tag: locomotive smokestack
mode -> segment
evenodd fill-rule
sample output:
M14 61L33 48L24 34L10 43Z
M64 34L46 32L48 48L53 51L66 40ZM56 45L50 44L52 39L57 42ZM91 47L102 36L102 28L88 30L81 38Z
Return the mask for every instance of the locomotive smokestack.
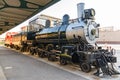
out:
M78 3L77 6L78 18L82 18L84 13L84 5L86 4L82 3Z

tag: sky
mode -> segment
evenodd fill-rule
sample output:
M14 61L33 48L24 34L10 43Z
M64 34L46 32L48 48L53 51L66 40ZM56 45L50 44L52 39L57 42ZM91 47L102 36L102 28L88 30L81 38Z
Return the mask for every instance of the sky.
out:
M71 19L73 18L77 18L77 4L81 2L84 2L85 3L85 7L86 9L90 8L94 8L96 12L96 17L95 15L96 22L98 22L101 26L102 27L106 27L113 26L115 30L116 29L120 29L120 11L119 7L120 9L120 4L119 0L63 0L54 5L50 7L46 10L42 12L42 13L52 16L60 18L63 18L61 17L65 14L69 14Z
M62 0L62 1L57 4L56 4L48 9L52 9L50 10L50 14L49 12L48 14L49 10L44 11L44 13L49 15L62 18L62 17L65 13L69 14L71 18L77 18L77 8L76 4L81 3L79 2L83 2L85 3L85 7L86 9L89 8L94 8L96 12L96 17L95 15L96 22L100 23L101 25L101 27L114 26L115 29L120 29L120 11L119 7L120 9L120 4L119 0Z
M85 9L94 8L96 12L95 19L96 22L100 24L100 27L108 27L113 26L115 30L119 30L118 29L120 30L120 5L119 0L63 0L59 1L59 2L44 10L36 15L37 16L41 14L43 14L59 18L63 18L62 17L64 14L68 14L70 17L70 19L74 19L77 18L77 4L81 2L85 3ZM27 21L25 22L24 22L21 24L16 27L18 28L12 29L16 31L18 30L18 32L20 28L19 27L23 26L28 24L28 21Z

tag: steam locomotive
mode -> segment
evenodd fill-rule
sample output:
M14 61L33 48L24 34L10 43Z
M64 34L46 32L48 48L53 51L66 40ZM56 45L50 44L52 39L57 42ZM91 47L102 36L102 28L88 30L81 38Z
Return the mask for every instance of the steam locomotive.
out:
M55 56L59 56L60 60L60 62L62 65L66 65L67 63L72 62L80 65L81 70L85 72L90 72L93 65L98 71L101 67L102 72L106 74L110 75L118 73L113 67L111 69L109 64L111 64L113 66L112 64L117 62L117 58L113 55L114 53L113 51L109 51L97 46L96 41L97 38L99 38L99 27L100 25L96 23L94 18L95 14L95 10L91 8L92 9L84 9L84 3L80 3L76 6L78 6L78 18L70 22L69 19L69 15L64 15L61 23L57 24L53 27L50 27L50 22L48 19L45 26L41 25L35 26L33 25L34 21L35 20L31 21L30 22L29 26L27 26L27 30L18 34L14 35L13 34L12 41L12 47L14 47L17 49L21 49L21 51L28 50L29 50L32 55L37 54L41 57L46 56L50 59L53 59L57 57ZM99 72L96 73L99 74Z

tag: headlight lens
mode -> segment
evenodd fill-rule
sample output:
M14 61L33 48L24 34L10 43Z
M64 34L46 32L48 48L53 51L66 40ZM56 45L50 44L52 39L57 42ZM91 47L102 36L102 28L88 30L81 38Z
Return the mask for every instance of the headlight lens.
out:
M95 10L94 9L90 9L90 12L91 16L95 16Z

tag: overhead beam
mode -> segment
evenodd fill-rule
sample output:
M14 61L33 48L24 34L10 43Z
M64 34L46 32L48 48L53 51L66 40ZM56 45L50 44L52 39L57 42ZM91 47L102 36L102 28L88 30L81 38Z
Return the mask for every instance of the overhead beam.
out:
M6 14L8 15L12 15L15 16L13 15L22 16L27 16L27 14L18 13L6 11L1 11L0 13Z
M27 1L26 0L27 3L32 4L38 6L38 8L42 8L45 7L38 4Z
M0 24L4 25L13 24L13 25L17 25L17 22L11 22L5 21L7 22L0 22Z
M26 18L24 17L14 17L5 15L1 15L0 13L0 19L6 19L10 20L8 19L15 20L22 20Z
M22 21L13 20L8 21L11 23L18 23L23 21L21 20ZM2 23L6 22L6 20L0 20L0 23Z
M0 27L4 29L6 27L12 28L16 26L15 25L11 25L11 24L7 26L5 25L0 25Z
M22 11L26 11L31 13L32 12L33 12L37 9L22 9L22 10ZM19 9L17 10L21 10L21 9L17 8Z
M22 16L12 16L1 14L0 15L0 20L3 19L7 19L10 20L8 19L14 20L21 21L26 18L25 17L25 16L20 17Z

